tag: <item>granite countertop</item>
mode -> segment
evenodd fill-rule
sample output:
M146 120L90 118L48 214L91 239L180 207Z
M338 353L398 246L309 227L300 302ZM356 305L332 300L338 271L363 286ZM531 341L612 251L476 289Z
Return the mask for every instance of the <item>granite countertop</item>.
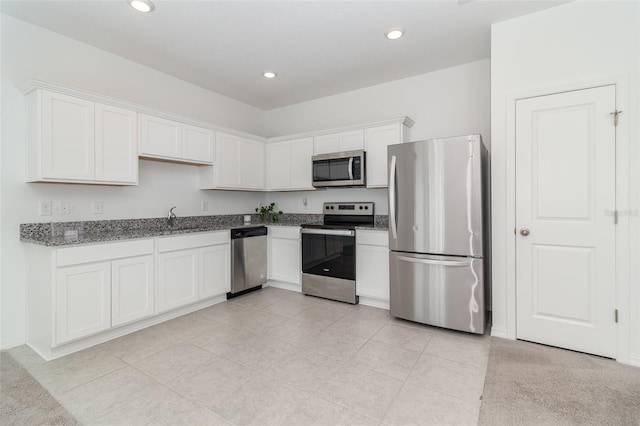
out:
M299 226L303 224L322 224L322 214L284 214L277 223L263 223L257 215L252 215L251 223L246 225L243 221L243 215L227 215L179 217L176 225L172 228L167 227L165 218L154 218L75 222L31 223L20 225L20 241L52 247L56 247L158 237L181 235L193 233L222 231L234 228L240 228L260 226ZM387 216L377 216L374 226L357 226L355 229L383 231L388 231ZM63 236L67 230L77 231L77 236L71 237Z

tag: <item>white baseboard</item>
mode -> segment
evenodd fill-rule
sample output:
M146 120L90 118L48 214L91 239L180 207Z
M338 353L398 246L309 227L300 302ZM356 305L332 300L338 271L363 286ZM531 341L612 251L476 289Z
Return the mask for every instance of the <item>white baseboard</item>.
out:
M359 304L373 307L378 308L389 310L389 301L387 300L380 299L367 297L365 296L359 296Z
M283 281L269 280L267 284L267 286L281 289L288 290L296 292L301 293L301 285L299 284L284 282Z
M630 357L629 361L629 365L636 366L636 367L640 367L640 357Z
M497 328L494 326L492 326L491 331L491 336L493 337L497 337L507 339L509 339L506 329L498 328Z
M26 343L26 341L25 336L21 338L7 339L0 341L0 350L4 350L19 346L20 346Z

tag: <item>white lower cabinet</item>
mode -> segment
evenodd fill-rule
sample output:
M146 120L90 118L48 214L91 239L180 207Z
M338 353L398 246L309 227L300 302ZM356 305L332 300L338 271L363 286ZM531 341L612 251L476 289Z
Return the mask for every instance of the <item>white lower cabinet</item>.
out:
M116 260L111 263L111 326L117 326L154 315L155 311L155 301L154 258L153 254L131 258Z
M164 253L158 254L158 311L163 312L189 304L198 300L198 278L199 274L198 267L199 254L197 250L182 250L176 252Z
M271 279L299 285L301 284L301 250L300 227L273 226L269 228L268 250L269 254L269 278Z
M371 304L382 307L388 305L389 299L389 263L388 232L384 231L378 231L358 230L356 233L356 289L357 293L361 298L361 303L366 304ZM371 301L363 300L365 298L372 299Z
M111 327L111 266L109 262L103 262L85 265L65 267L57 270L55 302L57 308L55 312L55 343L59 344L102 331Z
M227 243L204 248L200 249L199 254L200 273L199 288L199 299L203 299L214 296L226 293L230 291L230 245Z

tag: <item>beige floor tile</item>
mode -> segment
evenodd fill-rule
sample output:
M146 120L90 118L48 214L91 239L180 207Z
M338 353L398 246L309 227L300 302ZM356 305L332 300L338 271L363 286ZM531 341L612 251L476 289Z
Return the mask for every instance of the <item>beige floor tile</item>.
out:
M317 397L313 396L296 409L284 422L285 425L325 426L360 426L377 425L378 421L342 406Z
M201 311L199 311L179 317L169 321L164 322L151 328L162 332L176 335L182 340L188 340L199 335L216 329L222 326L222 323L214 320L209 316Z
M218 357L212 361L199 367L198 369L182 375L168 382L167 385L180 394L209 408L228 395L255 376L256 372L252 369L238 364L223 358Z
M152 388L159 385L155 381L132 367L128 366L76 388L58 396L58 399L63 406L82 423L88 424L102 416L125 405L139 394L147 392Z
M282 300L287 296L276 289L266 288L260 290L236 297L228 301L227 303L233 303L249 309L263 309Z
M288 298L278 302L274 304L270 305L263 309L266 312L282 316L289 317L293 317L301 312L311 308L315 304L310 298L302 299L297 299Z
M360 367L345 366L330 378L318 391L315 395L324 399L334 402L377 420L381 420L402 387L402 381L368 369Z
M351 312L351 314L356 315L360 317L377 321L386 322L390 321L394 318L390 314L388 309L384 309L363 305L359 304L354 306L354 308Z
M233 322L233 325L240 328L257 333L261 333L281 323L287 319L287 317L257 310L252 310L244 313L238 314Z
M246 307L233 303L226 301L207 308L203 309L199 311L204 315L216 321L223 323L232 323L239 314L248 312L250 309Z
M483 390L486 367L459 363L445 359L432 356L425 353L421 356L409 377L408 381L426 388L444 393L457 398L472 401L479 401Z
M202 365L212 361L218 357L208 351L186 342L181 342L175 345L132 364L136 368L158 381L162 383L166 383L179 376L195 370Z
M219 353L220 356L235 362L257 370L262 370L295 352L298 349L294 346L279 340L269 339L262 336L255 335L254 337L240 341L233 347L228 350Z
M240 344L245 340L254 338L258 336L257 334L229 324L222 324L220 327L199 335L189 340L189 343L196 345L216 354L221 354L233 349L236 346Z
M482 367L486 367L488 360L489 350L489 346L479 341L473 341L472 339L453 336L434 335L425 349L424 353L430 355L466 364Z
M343 361L318 353L311 351L304 351L300 350L287 357L283 358L272 365L265 371L269 374L305 391L314 392L328 379L338 371L342 365Z
M296 410L303 403L312 395L267 374L262 374L241 386L211 406L212 410L226 419L237 425L276 425L283 424L286 418Z
M355 309L357 305L353 305L348 303L340 302L332 300L310 296L306 297L313 297L316 301L316 305L321 308L328 309L343 313L351 313Z
M316 304L309 309L303 311L293 317L294 320L310 323L320 327L327 327L341 318L346 315L346 313L321 307Z
M329 326L328 329L338 333L349 333L367 339L369 339L375 335L387 322L375 320L368 318L364 318L357 314L351 313L344 316Z
M46 361L42 358L32 349L26 345L22 345L7 350L12 357L26 369L28 370L32 367L44 364Z
M307 344L312 341L318 334L327 328L310 322L301 322L293 319L289 319L266 331L263 335L280 340L298 347Z
M357 336L345 333L336 333L328 329L315 336L309 343L300 346L301 349L313 351L338 359L347 359L354 355L367 341L367 339Z
M422 352L408 349L371 340L364 345L349 362L350 365L366 367L377 372L382 373L403 381L408 377Z
M122 368L128 365L120 359L104 352L98 347L94 347L48 362L34 365L27 369L45 388L55 396Z
M372 337L373 340L411 350L422 351L427 345L430 340L434 335L422 329L413 327L404 327L392 322L390 322L383 326L377 334Z
M447 425L477 425L479 414L480 401L463 401L444 394L426 389L412 383L406 383L383 419L383 425L432 425L436 426Z
M209 425L214 426L231 425L229 423L208 409L199 405L163 386L158 385L146 392L140 394L123 406L103 416L91 424L102 425Z
M128 363L132 363L156 353L176 344L182 340L177 334L173 334L152 328L148 328L110 341L102 344L96 347L110 354L118 357Z

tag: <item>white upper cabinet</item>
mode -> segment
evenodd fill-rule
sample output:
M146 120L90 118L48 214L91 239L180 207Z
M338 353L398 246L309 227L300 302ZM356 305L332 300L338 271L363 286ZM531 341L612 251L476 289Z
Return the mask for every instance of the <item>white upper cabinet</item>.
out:
M211 164L213 160L213 142L214 134L212 130L185 124L179 122L145 114L140 114L140 157L165 159L180 162L203 164Z
M112 107L84 99L41 89L34 89L27 94L27 180L31 182L60 182L129 185L137 183L136 113L125 109Z
M312 183L312 175L313 137L277 142L275 142L267 145L267 160L268 190L276 191L293 190L313 190Z
M265 146L263 142L251 140L238 136L217 132L215 144L215 166L200 168L200 189L220 189L253 190L260 191L264 190Z
M132 111L107 105L95 103L95 175L97 180L104 181L131 183L137 182L138 172L137 143L137 114Z
M314 155L336 152L358 150L364 149L364 130L361 129L356 130L317 136L314 137Z
M366 171L367 175L366 184L367 188L388 187L387 166L387 146L407 142L410 138L409 127L404 123L397 123L373 127L365 129L365 138L366 142L365 146L366 154Z

